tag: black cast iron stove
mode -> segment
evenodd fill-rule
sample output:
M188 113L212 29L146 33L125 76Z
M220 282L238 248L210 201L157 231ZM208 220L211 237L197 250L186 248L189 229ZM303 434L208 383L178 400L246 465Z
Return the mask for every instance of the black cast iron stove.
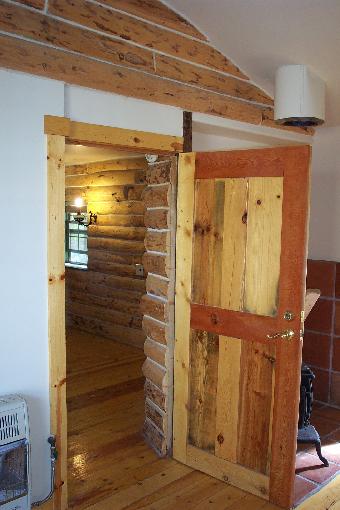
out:
M310 418L312 410L313 400L313 381L315 376L311 369L307 365L303 364L301 368L300 402L299 411L298 433L297 442L307 444L314 444L318 456L325 466L329 466L327 459L322 455L321 448L321 442L320 437L314 426L310 424Z

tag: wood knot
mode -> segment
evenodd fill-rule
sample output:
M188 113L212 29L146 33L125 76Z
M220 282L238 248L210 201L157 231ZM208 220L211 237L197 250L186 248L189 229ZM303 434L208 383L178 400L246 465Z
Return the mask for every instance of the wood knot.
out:
M257 205L261 205L262 203L262 202L259 198L257 201Z
M220 445L222 445L224 441L224 438L222 434L221 433L217 436L217 440Z

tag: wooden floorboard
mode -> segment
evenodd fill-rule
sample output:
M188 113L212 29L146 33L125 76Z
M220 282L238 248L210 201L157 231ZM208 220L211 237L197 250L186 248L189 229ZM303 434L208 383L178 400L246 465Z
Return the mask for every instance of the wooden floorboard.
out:
M68 445L69 509L113 510L279 510L277 506L187 467L170 458L161 459L144 443L141 433L144 417L144 402L143 381L141 369L144 359L143 351L74 329L69 329L67 337L68 395ZM325 510L329 508L339 510L340 490L335 480L327 487L301 505L301 509Z

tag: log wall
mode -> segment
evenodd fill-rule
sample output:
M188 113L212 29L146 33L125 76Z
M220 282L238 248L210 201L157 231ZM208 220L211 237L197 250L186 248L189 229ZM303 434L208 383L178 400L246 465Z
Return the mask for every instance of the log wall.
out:
M143 256L143 264L147 273L146 286L146 294L142 297L143 327L146 337L144 350L147 358L142 369L146 378L145 389L145 409L146 417L144 427L144 435L149 444L161 455L165 455L170 452L172 440L173 363L174 337L174 305L175 259L176 205L177 183L177 158L173 157L149 165L146 175L147 186L143 194L146 209L145 216L145 223L147 230L145 238L145 245L146 251Z
M94 2L87 0L23 0L19 2L0 0L0 66L43 76L74 84L179 107L185 110L207 113L255 124L277 127L273 120L273 99L256 85L229 59L213 47L199 31L186 20L157 0L102 0ZM307 129L278 127L281 129L291 129L304 133L312 131Z
M145 336L142 330L142 315L140 309L140 300L145 291L145 277L136 275L136 264L142 264L145 237L143 192L146 186L146 161L144 157L125 160L119 160L66 167L66 204L72 204L76 196L81 196L87 204L87 208L98 215L97 224L88 228L88 270L67 267L66 273L66 307L68 324L89 332L94 332L110 339L138 347L143 348Z

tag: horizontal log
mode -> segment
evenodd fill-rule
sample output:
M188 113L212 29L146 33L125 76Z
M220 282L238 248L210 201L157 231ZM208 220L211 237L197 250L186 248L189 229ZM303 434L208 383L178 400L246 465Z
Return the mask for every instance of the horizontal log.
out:
M145 272L163 276L168 277L170 276L170 260L168 255L157 254L153 254L149 252L143 253L143 259L142 259Z
M150 420L146 419L144 423L142 433L145 441L152 449L156 451L156 452L159 457L163 457L167 454L167 450L166 441L161 431L158 430L155 426Z
M136 274L136 266L134 265L121 264L107 263L104 265L102 261L94 260L89 260L88 265L88 269L90 270L103 272L109 274L120 276L127 276L135 278L144 278Z
M146 170L147 166L147 162L145 158L135 157L124 159L120 159L106 160L98 162L94 162L85 164L71 165L67 165L65 168L65 175L87 175L99 172L106 171L117 171L134 170L139 169Z
M145 211L144 217L145 227L153 229L167 229L170 225L170 212L168 208L166 209L149 209Z
M112 285L108 285L104 282L103 284L83 282L66 276L66 286L67 294L74 292L81 293L84 295L89 295L93 297L104 298L116 303L118 303L123 300L137 306L140 310L140 300L145 291L138 289L136 290L119 287L113 287Z
M159 343L166 344L169 338L167 326L158 322L150 317L144 316L142 324L142 327L147 337L151 338Z
M119 202L112 200L111 201L99 202L88 202L87 207L87 211L94 211L98 214L133 214L131 215L140 214L144 214L145 208L143 202L139 201L129 201Z
M108 237L116 239L137 240L144 240L146 232L146 228L142 227L116 226L108 226L92 225L88 227L88 235L94 237Z
M154 384L161 390L166 390L166 370L148 358L144 362L142 370L145 378L149 380Z
M145 405L145 414L148 420L149 420L161 431L162 431L164 435L166 435L167 429L167 418L166 413L163 412L165 411L160 411L153 405L151 401L146 400Z
M68 83L133 97L182 108L189 111L195 111L224 117L253 124L262 124L262 113L266 107L259 106L224 95L182 84L169 80L146 74L139 71L120 67L52 48L25 41L9 36L0 36L0 66L63 81ZM168 153L181 150L181 144L178 140L171 143L171 148L166 150L158 149L160 142L156 139L153 150L157 153ZM129 144L130 150L151 150L150 144L152 140L147 144L140 140ZM67 139L77 143L85 143L85 138L80 135L76 137ZM116 144L122 148L127 148L127 143L119 144L112 139L106 143ZM117 184L116 181L109 184Z
M68 285L66 285L66 297L68 302L74 301L74 302L87 304L94 305L108 309L120 311L129 314L140 314L140 299L134 302L130 301L130 296L128 295L124 300L124 295L121 291L119 294L119 298L115 296L109 297L98 296L94 294L89 293L82 291L78 291L73 289Z
M114 251L122 252L127 251L127 252L139 254L145 252L144 243L140 241L121 239L117 239L97 237L88 237L88 247L96 249L106 249Z
M141 329L142 321L142 317L140 313L134 313L130 314L119 311L106 308L93 304L87 304L70 300L66 301L66 312L75 315L87 318L95 318L107 322L111 322L119 325L126 326L130 328Z
M58 0L49 0L48 12L61 18L72 21L92 29L96 29L108 34L117 36L124 40L128 40L143 46L190 61L205 65L242 78L247 78L236 66L217 50L204 43L190 39L177 33L168 31L132 17L111 10L103 6L91 4L83 0L73 0L69 2Z
M122 215L114 214L110 214L106 215L102 215L98 216L97 220L97 224L103 226L101 225L116 226L132 226L139 227L137 226L144 227L144 215L132 215L120 214Z
M170 205L170 189L171 191L170 185L166 184L162 186L155 186L157 187L150 186L146 188L143 192L142 197L144 203L146 207L166 207Z
M140 330L113 324L109 322L102 321L98 319L80 317L73 314L69 314L69 319L74 327L98 335L108 338L115 341L143 349L145 340L144 333Z
M73 51L84 55L91 56L109 62L120 65L124 65L150 72L154 71L153 57L151 51L137 47L125 41L115 40L109 37L76 27L72 25L37 12L28 12L25 9L0 1L0 29L9 33L25 37L41 43L53 43L53 46L63 49Z
M165 410L166 408L166 397L164 393L155 385L149 380L147 379L145 382L144 389L145 397L147 398L153 402L161 409Z
M170 249L170 232L156 232L152 230L148 230L145 235L144 243L147 250L165 253Z
M103 0L101 2L110 6L152 22L159 25L163 25L164 27L173 29L177 31L194 37L203 40L207 40L206 36L202 34L184 18L174 11L158 0L124 0L124 3L120 0Z
M119 202L130 200L142 200L142 195L145 188L144 184L139 185L133 184L128 184L126 185L108 186L86 187L66 187L65 192L65 197L66 201L74 201L75 198L82 197L84 202L111 201L113 200Z
M21 4L25 5L38 9L43 10L45 6L45 0L16 0Z
M161 161L154 164L150 164L146 172L146 181L148 185L169 183L171 180L171 162L167 160L168 161Z
M66 176L65 181L65 188L74 187L84 187L109 186L133 184L141 184L145 183L145 174L144 170L139 170L137 171L131 170L125 171L112 171L98 172L87 175Z
M121 253L117 252L113 252L105 250L100 250L89 248L88 251L88 255L89 263L92 259L94 261L113 264L126 264L130 265L141 264L142 260L142 254L131 254L123 252Z
M164 345L157 342L147 337L144 346L144 352L146 356L156 362L165 367L166 348Z
M75 270L71 272L68 270L66 273L66 280L72 275L71 277L74 282L80 282L84 284L89 284L106 285L116 289L132 290L137 291L145 291L145 281L128 277L118 277L104 273L92 271L83 271Z
M168 307L168 303L149 295L144 295L141 299L141 310L144 315L147 315L163 322L167 322L169 317Z
M170 286L169 281L150 273L150 274L147 275L146 284L146 289L147 293L160 297L167 299L169 298L170 288Z
M240 80L235 77L225 75L215 71L197 66L186 62L178 61L177 59L164 55L155 54L155 59L156 73L160 76L207 89L216 92L262 104L273 106L274 102L272 98L257 86L247 81Z

